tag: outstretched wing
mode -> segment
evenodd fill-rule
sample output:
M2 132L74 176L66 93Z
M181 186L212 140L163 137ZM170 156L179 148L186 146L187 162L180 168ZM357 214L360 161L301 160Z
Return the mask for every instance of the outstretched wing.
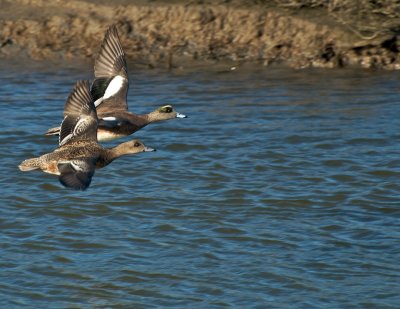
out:
M80 158L69 161L62 162L58 164L58 168L60 172L59 181L66 187L72 188L78 190L84 190L89 187L93 175L95 170L95 165L92 158Z
M99 113L106 110L127 110L127 93L129 85L125 55L122 49L121 43L115 26L111 26L107 31L101 46L100 51L95 61L94 71L95 79L91 87L91 93Z
M97 125L98 121L96 112L90 92L88 81L78 81L68 98L65 104L64 111L64 119L61 125L59 141L60 146L72 141L83 140L90 140L97 141Z

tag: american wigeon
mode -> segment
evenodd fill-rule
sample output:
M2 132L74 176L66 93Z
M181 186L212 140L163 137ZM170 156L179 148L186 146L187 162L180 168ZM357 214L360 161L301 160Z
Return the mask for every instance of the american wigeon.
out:
M59 148L50 153L45 154L39 157L25 160L19 166L20 171L28 171L38 169L51 174L59 175L59 180L64 186L76 189L85 190L90 184L95 168L100 168L107 165L120 156L147 151L154 151L154 149L146 147L138 139L123 143L113 148L106 149L99 145L97 141L97 129L98 121L93 100L91 96L88 81L78 81L68 98L65 104L64 111L64 119L61 125L59 141Z
M184 114L177 113L171 105L165 105L148 114L140 115L135 114L128 111L127 96L129 85L125 55L115 26L111 26L107 31L101 46L100 51L95 61L94 70L95 79L92 84L91 89L91 93L94 100L99 120L97 137L99 141L107 141L129 135L151 123L159 121L177 118L186 118ZM49 129L46 135L58 135L61 127L59 127Z

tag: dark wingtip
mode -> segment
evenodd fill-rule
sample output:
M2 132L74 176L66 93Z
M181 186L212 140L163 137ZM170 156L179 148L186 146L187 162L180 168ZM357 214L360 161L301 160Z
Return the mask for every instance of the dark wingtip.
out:
M60 127L55 127L57 128L53 128L49 129L46 133L43 134L46 136L50 136L59 135L60 131Z
M93 173L89 175L87 174L76 172L70 163L58 163L57 167L58 167L60 173L59 180L62 185L66 187L71 189L84 191L85 190L89 187Z

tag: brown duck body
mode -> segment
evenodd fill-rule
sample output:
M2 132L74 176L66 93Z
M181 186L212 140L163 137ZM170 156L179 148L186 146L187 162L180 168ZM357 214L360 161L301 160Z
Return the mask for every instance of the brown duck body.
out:
M136 115L132 113L125 111L121 111L101 113L100 112L99 117L100 121L98 126L97 137L99 141L107 141L130 135L146 126L150 123L148 115ZM116 119L111 121L104 121L101 119Z
M148 114L138 115L125 110L113 110L115 111L108 110L104 111L98 110L98 117L99 119L97 133L97 138L99 142L108 141L130 135L151 123L176 118L185 118L186 116L178 113L173 110L172 106L166 105ZM46 135L59 135L60 127L54 127L56 128L49 129Z
M53 152L45 154L39 157L30 159L23 161L19 167L22 170L27 170L40 169L45 172L51 174L60 175L60 172L58 168L58 164L62 162L68 161L81 158L91 158L92 163L97 165L97 160L101 157L103 149L96 142L88 141L77 141L72 144L68 145L68 144L54 150Z
M125 56L116 28L112 25L108 30L102 43L98 56L96 57L94 69L95 77L90 89L96 109L99 122L98 125L97 137L98 141L107 141L130 135L151 123L161 121L178 118L186 118L184 114L177 113L171 105L165 105L147 114L139 115L128 111L127 96L129 85L129 81ZM60 127L56 127L48 130L47 135L59 135L60 131Z
M132 144L136 141L130 141L119 145L110 149L106 149L100 146L97 142L86 140L82 141L75 141L70 144L66 144L50 153L45 154L37 158L28 159L22 162L20 166L19 166L21 170L26 170L40 169L47 173L58 175L60 175L58 165L63 162L80 159L88 159L98 168L102 168L109 164L118 157L132 153L126 150L129 146L128 145ZM145 151L149 151L149 148L144 147L136 152Z

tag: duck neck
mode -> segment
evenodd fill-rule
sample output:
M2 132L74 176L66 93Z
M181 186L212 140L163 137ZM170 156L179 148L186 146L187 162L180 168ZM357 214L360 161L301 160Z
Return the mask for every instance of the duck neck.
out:
M148 124L149 123L156 122L161 120L158 113L156 112L151 112L145 115L143 115L146 119Z
M98 161L97 165L98 167L102 167L107 165L109 164L117 158L119 157L127 154L125 150L124 152L124 148L123 144L120 144L115 147L107 149L105 149L103 156L102 155L101 160Z
M149 114L145 114L141 115L135 115L134 123L141 128L145 126L151 122L149 118Z

